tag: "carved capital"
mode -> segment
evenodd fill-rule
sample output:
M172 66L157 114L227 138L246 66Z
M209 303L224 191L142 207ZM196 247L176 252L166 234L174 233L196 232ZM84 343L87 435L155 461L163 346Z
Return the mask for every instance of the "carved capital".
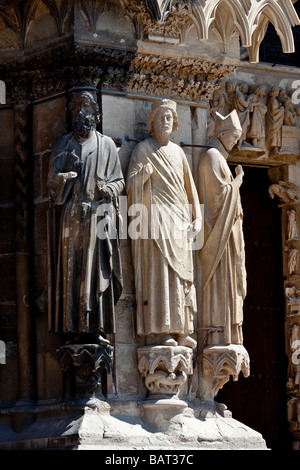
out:
M203 349L203 357L202 380L200 386L201 391L200 393L201 397L214 399L218 392L230 378L231 375L234 381L238 381L238 377L241 371L245 377L248 377L250 373L250 361L248 353L242 345L224 345L219 346L210 346Z
M106 373L110 373L112 369L113 353L113 349L110 345L86 344L71 344L60 347L59 352L62 371L69 374L70 379L75 381L69 385L71 388L75 388L75 398L86 397L90 397L98 391L103 391L103 379Z
M192 357L193 353L192 349L186 347L180 346L171 347L167 346L146 346L138 349L138 367L141 374L145 379L145 384L151 395L158 395L167 397L172 396L177 396L181 388L185 383L188 375L192 374Z

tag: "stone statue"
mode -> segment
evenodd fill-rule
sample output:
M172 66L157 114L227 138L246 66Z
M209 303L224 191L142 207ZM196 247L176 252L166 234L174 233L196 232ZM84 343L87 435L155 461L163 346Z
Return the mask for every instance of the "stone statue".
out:
M231 81L227 81L225 84L225 102L224 115L226 115L230 113L233 109L233 102L235 91L236 85ZM219 110L220 114L223 114L220 112Z
M201 215L198 196L186 156L179 146L170 141L170 135L178 128L178 120L175 102L167 99L154 101L147 128L154 136L141 142L134 149L128 170L127 181L128 208L139 203L145 210L142 225L143 236L131 238L132 253L134 265L137 309L137 334L146 337L147 344L158 344L168 346L185 346L195 348L196 341L190 336L194 330L194 315L196 311L196 296L194 284L193 253L190 246L192 233L201 230ZM194 218L188 216L185 209L190 204ZM153 226L160 236L153 236Z
M290 209L287 211L288 221L288 226L287 230L288 234L288 240L298 239L298 233L297 224L296 213L295 209Z
M283 125L288 126L296 126L296 119L297 117L292 100L289 96L284 103L284 118Z
M125 186L116 147L112 139L99 133L96 129L96 125L99 121L99 110L95 93L90 90L74 89L70 101L70 109L73 127L73 131L61 137L55 142L49 168L48 182L52 209L52 218L50 222L51 239L49 245L50 272L49 295L53 302L50 308L50 330L66 333L72 333L78 342L94 341L109 341L104 336L115 332L114 306L120 296L122 288L122 281L117 237L109 240L107 234L102 237L97 236L97 224L100 219L106 217L109 211L98 211L105 204L109 207L116 204L117 198ZM55 222L58 216L59 220L56 229Z
M267 110L266 106L262 100L265 95L266 86L262 85L255 86L251 95L251 104L250 123L249 128L247 134L247 139L251 139L251 142L254 147L263 146L265 137L265 117Z
M298 265L299 261L299 252L297 248L292 247L291 249L286 248L286 251L288 251L288 267L289 273L290 275L294 273Z
M248 94L249 87L247 83L244 82L236 86L235 93L233 99L233 109L236 109L239 118L242 131L241 137L238 142L238 147L250 145L246 141L248 129L250 124L250 106L252 98Z
M267 103L266 125L267 135L267 143L269 148L272 152L277 153L281 147L282 143L282 127L284 119L284 107L278 98L280 93L280 87L272 87L269 93L269 97Z
M243 314L243 303L246 293L246 278L244 244L242 225L243 214L241 204L239 190L244 175L242 167L238 165L235 170L236 174L234 179L226 161L231 150L243 134L236 109L225 117L216 114L216 123L214 136L206 143L211 147L201 153L198 171L200 203L204 204L204 247L199 251L200 263L201 304L199 308L202 328L207 329L212 328L224 330L212 332L208 337L208 344L215 345L242 344L243 340L242 330Z

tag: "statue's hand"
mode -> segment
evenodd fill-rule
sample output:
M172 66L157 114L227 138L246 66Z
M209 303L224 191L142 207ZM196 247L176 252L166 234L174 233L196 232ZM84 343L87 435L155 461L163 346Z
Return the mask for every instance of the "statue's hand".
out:
M75 179L77 176L77 172L71 171L63 173L64 179L67 180Z
M100 192L102 199L109 199L107 200L112 201L114 198L114 194L112 190L107 186L106 185L102 187Z
M152 175L153 171L153 165L152 167L151 163L148 163L144 166L146 175L148 178Z
M244 173L243 169L241 165L238 165L235 169L236 176L240 176L242 178L244 175Z

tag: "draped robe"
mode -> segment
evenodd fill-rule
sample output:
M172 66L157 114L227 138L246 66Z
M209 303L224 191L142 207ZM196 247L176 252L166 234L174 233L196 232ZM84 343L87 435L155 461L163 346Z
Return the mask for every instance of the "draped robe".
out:
M194 330L193 320L196 309L196 301L192 252L187 234L187 230L191 221L185 211L185 205L191 204L193 215L199 212L198 208L199 204L198 196L191 172L185 155L181 148L170 141L166 150L158 148L153 139L147 139L136 146L132 155L127 176L127 183L128 207L134 204L143 204L146 209L143 222L145 226L142 236L131 240L132 254L135 273L135 279L137 310L137 331L138 335L162 334L191 334ZM153 172L148 179L145 168L146 163L151 163ZM151 230L152 226L159 227L159 236L151 237ZM157 214L155 210L151 216L151 209L154 205L161 210L161 218ZM171 231L169 223L170 219L172 223Z
M272 96L268 99L267 107L266 122L266 127L268 139L268 144L270 148L280 148L282 144L282 127L284 120L284 108L278 101L276 97Z
M79 141L72 132L61 137L54 145L49 168L48 180L51 204L49 220L49 239L48 248L49 270L49 307L50 311L49 324L50 330L64 332L115 333L114 306L120 296L122 289L122 278L118 242L117 238L111 240L107 237L103 239L97 238L97 225L99 218L96 213L99 205L104 202L101 193L101 187L106 184L117 198L125 185L115 145L111 139L95 131L90 138ZM78 174L75 179L66 179L64 173L74 171ZM57 229L56 222L58 213L57 206L62 206Z
M243 214L240 200L239 189L241 182L239 178L233 178L226 160L227 152L218 139L213 138L208 141L210 149L201 154L198 172L199 176L199 193L200 203L204 204L204 247L199 251L201 275L201 301L200 312L201 326L205 328L223 328L225 332L209 334L209 344L242 344L243 301L246 294L246 278L244 244L242 229L242 222Z

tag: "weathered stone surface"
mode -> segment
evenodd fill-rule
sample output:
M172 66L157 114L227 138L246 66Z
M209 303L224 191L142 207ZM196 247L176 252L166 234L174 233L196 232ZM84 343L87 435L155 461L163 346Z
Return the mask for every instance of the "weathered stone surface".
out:
M113 405L114 411L112 416L110 404L97 400L97 406L92 409L87 407L81 410L69 406L63 409L58 405L46 408L42 416L26 429L15 434L7 423L0 423L0 449L49 449L70 448L78 450L112 450L116 452L124 450L159 450L163 451L170 450L176 451L203 450L267 450L265 442L260 434L232 418L225 418L216 412L212 417L204 419L195 418L196 414L192 407L187 408L184 412L174 417L168 429L162 432L149 423L143 416L139 408L133 407L134 414L123 414L125 409L122 402ZM53 416L48 416L50 411ZM61 411L60 417L57 415Z

